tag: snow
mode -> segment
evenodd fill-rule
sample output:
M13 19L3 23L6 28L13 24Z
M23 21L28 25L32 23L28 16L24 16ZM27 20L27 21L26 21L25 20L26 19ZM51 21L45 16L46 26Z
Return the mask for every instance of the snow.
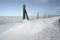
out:
M12 27L9 29L8 29L5 31L1 33L0 34L0 40L60 40L60 27L59 29L60 25L58 21L60 17L53 17L51 18L39 19L35 20L31 20L27 21L28 20L23 20L22 22L18 23L10 23L7 25L12 26L14 27ZM5 24L4 23L4 25L5 25ZM13 24L14 25L12 25L12 24Z

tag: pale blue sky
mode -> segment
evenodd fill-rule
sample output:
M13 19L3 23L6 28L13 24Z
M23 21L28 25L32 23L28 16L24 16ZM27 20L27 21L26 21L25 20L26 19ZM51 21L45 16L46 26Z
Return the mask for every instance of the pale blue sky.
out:
M41 16L45 14L50 15L54 15L52 14L56 15L55 14L57 15L58 14L59 16L60 12L60 0L0 0L0 16L22 16L23 12L23 4L27 5L26 6L26 9L29 16L36 16L38 12L39 12Z

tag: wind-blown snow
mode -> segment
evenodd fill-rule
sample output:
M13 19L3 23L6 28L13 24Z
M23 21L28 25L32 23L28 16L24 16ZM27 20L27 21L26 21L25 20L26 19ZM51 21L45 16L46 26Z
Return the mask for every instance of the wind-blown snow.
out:
M60 27L59 29L60 25L58 21L60 17L54 17L52 18L48 18L35 20L28 21L24 21L20 23L15 24L13 27L5 31L0 34L0 40L60 40L60 30L59 32Z

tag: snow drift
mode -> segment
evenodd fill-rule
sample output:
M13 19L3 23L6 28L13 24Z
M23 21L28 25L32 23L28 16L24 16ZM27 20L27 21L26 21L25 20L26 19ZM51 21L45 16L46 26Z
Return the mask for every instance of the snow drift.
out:
M60 17L52 17L54 18L49 18L41 19L30 21L24 21L15 25L15 26L4 32L0 34L0 40L60 40L60 32L59 31L60 27L59 29L60 25L58 21Z

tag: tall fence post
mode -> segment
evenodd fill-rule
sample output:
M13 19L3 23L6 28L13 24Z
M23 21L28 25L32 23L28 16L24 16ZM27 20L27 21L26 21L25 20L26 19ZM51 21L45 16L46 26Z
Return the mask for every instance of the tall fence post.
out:
M28 18L27 12L25 8L25 5L23 5L23 20L27 18L27 20L29 20L29 16Z

